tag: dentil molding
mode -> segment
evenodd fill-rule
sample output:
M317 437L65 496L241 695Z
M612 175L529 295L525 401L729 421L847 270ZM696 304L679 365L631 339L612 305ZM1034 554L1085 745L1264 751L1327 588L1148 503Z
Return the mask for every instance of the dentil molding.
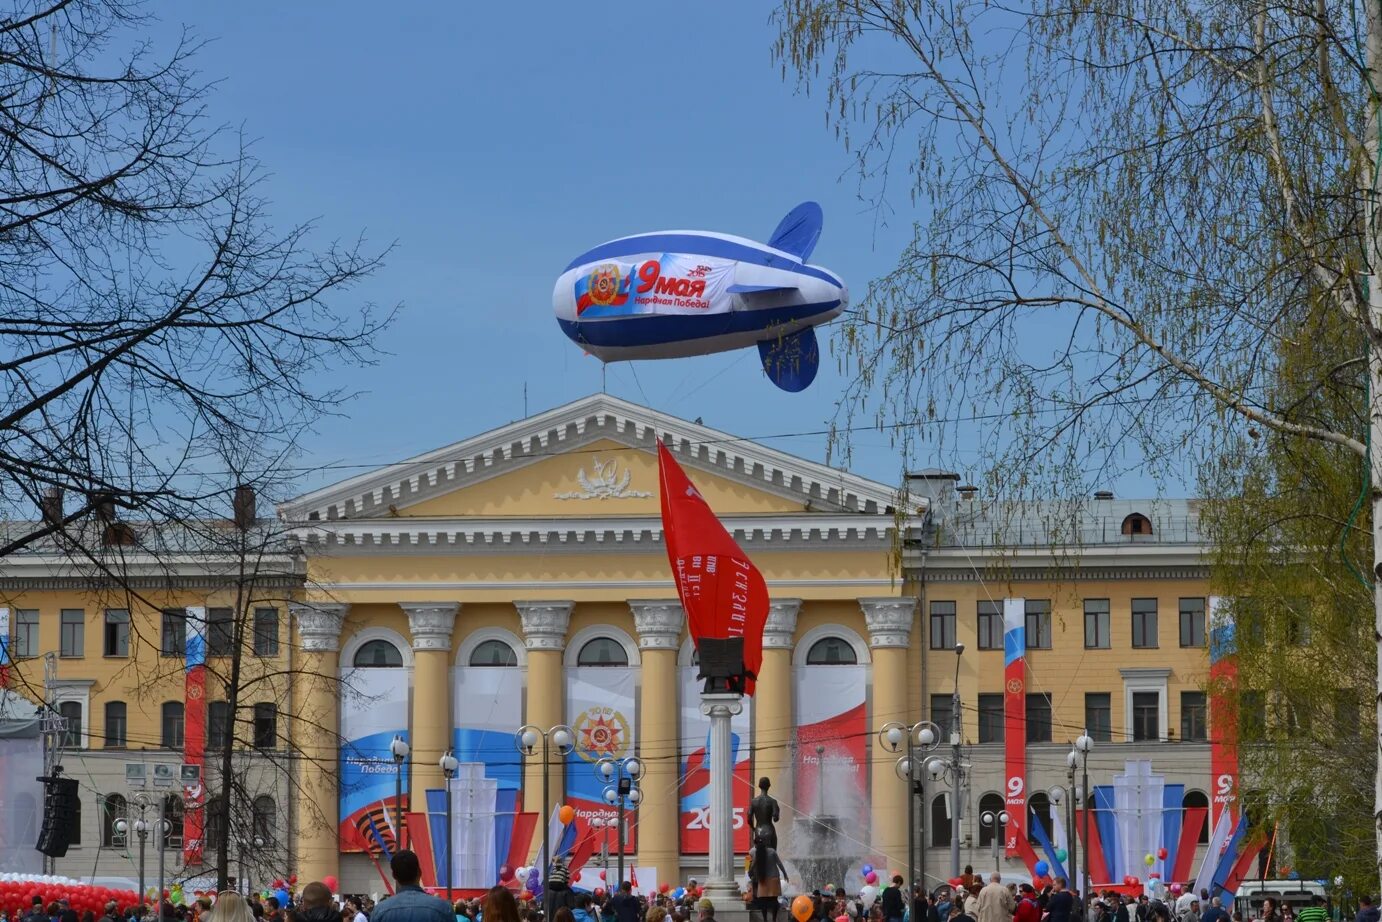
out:
M633 614L640 649L676 651L679 646L685 614L679 600L629 600L628 604Z
M530 651L563 651L566 643L566 636L574 601L515 601L514 604L519 613L524 637L525 648Z
M341 628L349 605L344 603L289 603L290 614L297 623L304 653L338 652Z
M763 644L764 649L791 649L792 647L802 600L798 598L771 599L764 629Z
M886 597L882 598L862 598L858 600L870 635L870 646L874 648L905 648L909 646L917 600L911 597Z
M400 606L408 616L412 645L414 651L449 651L457 613L460 608L460 602L400 602Z

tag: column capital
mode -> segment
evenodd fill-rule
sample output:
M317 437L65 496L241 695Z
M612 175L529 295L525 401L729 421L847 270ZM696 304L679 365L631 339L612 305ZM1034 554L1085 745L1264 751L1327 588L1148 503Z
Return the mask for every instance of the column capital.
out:
M417 651L449 651L457 613L460 608L460 602L398 602L399 606L407 614L413 649Z
M629 600L628 604L633 615L640 649L651 650L676 650L679 646L685 615L679 599L665 600Z
M514 605L519 612L526 650L532 651L553 651L560 652L565 649L566 637L570 616L575 603L571 601L515 601Z
M800 598L770 599L768 614L764 628L763 645L764 649L792 649L797 622L802 602Z
M305 602L294 602L289 604L289 613L297 625L304 653L338 652L340 634L344 619L349 607L347 603Z
M874 648L908 648L918 599L911 597L858 598L870 636L870 646Z

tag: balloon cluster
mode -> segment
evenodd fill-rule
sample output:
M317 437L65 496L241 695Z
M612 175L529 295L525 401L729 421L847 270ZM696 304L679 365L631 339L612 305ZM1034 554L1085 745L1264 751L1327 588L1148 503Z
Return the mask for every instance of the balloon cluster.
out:
M71 907L79 913L89 910L98 916L102 914L105 904L113 900L122 911L139 904L138 894L132 890L122 890L88 885L67 877L45 875L0 873L0 909L8 911L11 918L17 918L30 909L35 896L40 897L45 905L65 898Z
M861 867L861 873L867 885L875 885L878 881L878 876L873 866L866 863Z

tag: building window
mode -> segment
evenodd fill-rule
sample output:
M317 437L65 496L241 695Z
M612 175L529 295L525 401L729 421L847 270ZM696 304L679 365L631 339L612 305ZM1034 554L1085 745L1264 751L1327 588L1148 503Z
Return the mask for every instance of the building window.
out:
M1053 737L1051 697L1049 693L1026 694L1026 741L1030 743L1043 742L1051 742Z
M119 838L115 830L115 821L127 817L127 802L123 795L116 793L107 795L100 800L101 844L102 848L112 848L117 846Z
M1041 828L1049 836L1052 828L1051 815L1051 805L1048 795L1043 792L1038 792L1029 795L1027 809L1028 817L1027 834L1029 843L1038 844L1040 840L1036 835L1037 822L1041 822Z
M402 654L394 644L384 640L371 640L360 647L353 659L353 667L358 668L401 668L403 664Z
M1351 737L1358 735L1361 726L1359 696L1354 690L1341 689L1336 691L1333 697L1333 711L1335 732L1340 736Z
M1120 531L1124 535L1149 535L1153 534L1152 524L1146 516L1139 513L1132 513L1123 520Z
M1003 650L1004 627L1001 603L986 600L978 602L978 648L982 650Z
M63 701L58 703L58 712L63 721L63 728L59 744L62 748L71 749L78 749L82 747L83 714L81 701Z
M183 822L183 813L182 798L173 793L163 797L163 818L168 821L168 848L182 848Z
M1084 604L1084 644L1086 649L1107 649L1111 647L1110 630L1110 604L1108 599L1085 599Z
M260 838L266 843L272 844L276 837L276 805L273 798L265 794L254 799L252 803L252 835Z
M936 794L931 803L931 847L949 847L951 840L951 822L949 804L949 793Z
M1000 742L1004 741L1004 694L979 694L978 699L978 739L980 743Z
M629 665L628 657L623 645L611 638L605 637L598 637L592 639L584 644L577 655L577 666L608 667L620 667Z
M1027 649L1052 649L1052 620L1049 600L1025 600L1025 640Z
M118 700L105 703L105 715L104 748L125 748L127 744L127 704Z
M1087 692L1085 696L1085 730L1092 740L1099 742L1112 742L1111 693Z
M511 646L503 641L491 639L481 642L472 652L468 664L473 667L516 667L518 663L517 655Z
M940 730L942 743L948 743L953 725L953 697L949 694L931 694L930 699L930 708L931 720Z
M809 650L806 659L807 665L856 665L857 657L852 645L840 637L826 637L815 642Z
M1184 690L1181 694L1181 737L1183 741L1198 742L1207 741L1207 708L1205 692Z
M59 653L61 657L82 657L84 653L84 632L85 614L83 610L77 609L62 609L60 613L60 649Z
M162 656L178 657L185 655L186 645L186 613L184 609L170 609L162 612L161 651Z
M206 715L207 748L213 750L224 750L231 739L231 712L229 703L225 701L213 701L208 703Z
M930 648L934 650L953 650L956 644L956 603L952 601L931 601L930 606Z
M1179 602L1179 642L1181 647L1204 647L1206 642L1206 602L1204 598L1181 598Z
M276 704L269 702L262 702L254 704L254 745L257 750L275 750L278 745L277 720L277 709Z
M999 842L1005 842L1005 824L999 823L997 817L1007 809L1003 796L995 792L991 792L981 796L978 807L980 818L986 812L994 814L995 820L994 825L986 825L980 822L979 841L979 847L991 847L996 837Z
M125 609L107 609L105 613L103 648L103 655L107 657L129 657L129 612Z
M1160 692L1132 692L1133 741L1156 741L1161 738L1160 727Z
M1203 792L1195 790L1189 790L1184 794L1182 802L1183 809L1198 807L1204 809L1206 812L1201 819L1196 843L1207 844L1209 840L1209 800L1207 795Z
M277 656L279 652L279 614L276 608L259 608L255 610L253 626L254 652L256 656L267 657Z
M161 744L164 749L182 749L185 741L184 707L183 702L169 701L163 703L162 708Z
M223 801L219 798L212 798L207 801L204 808L204 816L203 843L205 852L210 853L218 849L225 837L224 833L225 819L222 814Z
M1158 632L1157 599L1133 599L1131 603L1132 631L1132 648L1158 648Z
M19 609L16 613L14 655L15 659L31 658L39 656L39 611L35 609Z
M234 629L233 608L208 608L207 615L207 628L208 656L228 656L233 653L234 637Z

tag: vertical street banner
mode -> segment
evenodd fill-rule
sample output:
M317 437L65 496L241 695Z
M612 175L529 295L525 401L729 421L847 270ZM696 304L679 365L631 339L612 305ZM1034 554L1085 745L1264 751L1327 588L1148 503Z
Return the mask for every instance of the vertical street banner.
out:
M709 855L710 794L709 719L700 713L700 696L702 680L697 679L698 667L688 666L679 669L680 717L679 809L680 817L680 847L684 855ZM733 819L735 853L749 852L751 844L748 823L748 807L755 791L751 771L751 699L745 699L743 711L731 720L734 812ZM785 747L788 742L784 739L779 744Z
M206 608L198 606L185 609L185 659L184 764L194 768L195 782L189 774L183 781L184 818L183 859L185 865L201 864L203 850L204 810L204 772L206 729L206 677L207 627Z
M349 668L341 671L341 684L339 810L340 818L339 839L342 852L394 853L401 806L406 809L408 793L408 774L405 768L402 776L403 804L395 803L399 771L392 758L390 746L396 734L408 740L407 717L409 710L409 674L404 668Z
M577 816L587 821L599 816L613 821L618 815L617 807L606 803L603 792L611 783L597 776L596 763L603 758L620 760L636 754L635 730L637 718L635 706L636 667L567 667L566 674L567 723L575 732L575 748L567 758L565 784L567 804L573 807ZM636 811L626 809L624 851L627 856L636 850ZM604 833L611 856L615 854L618 841L616 828L612 827ZM541 810L540 802L534 801L531 808Z
M1238 679L1235 624L1222 616L1220 597L1209 597L1207 608L1210 649L1210 683L1209 722L1211 773L1213 788L1211 799L1211 828L1216 828L1221 814L1225 813L1236 818L1239 774L1237 721L1234 712L1234 688Z
M11 629L10 618L10 609L6 607L0 607L0 689L4 689L9 687L10 678L9 674L11 663L9 646Z
M1003 603L1004 629L1004 704L1005 798L1009 821L1006 827L1005 853L1010 857L1021 854L1019 839L1025 844L1026 826L1026 749L1025 598L1004 598Z
M523 724L524 670L510 667L455 667L452 671L452 712L454 716L453 743L454 754L460 763L478 763L484 766L484 777L496 781L501 791L518 791L522 783L522 767L514 743L514 731Z
M869 806L868 745L872 738L868 727L867 698L868 666L821 665L799 667L794 670L797 728L795 752L794 802L797 822L823 816L829 825L844 829L849 837L868 842Z

